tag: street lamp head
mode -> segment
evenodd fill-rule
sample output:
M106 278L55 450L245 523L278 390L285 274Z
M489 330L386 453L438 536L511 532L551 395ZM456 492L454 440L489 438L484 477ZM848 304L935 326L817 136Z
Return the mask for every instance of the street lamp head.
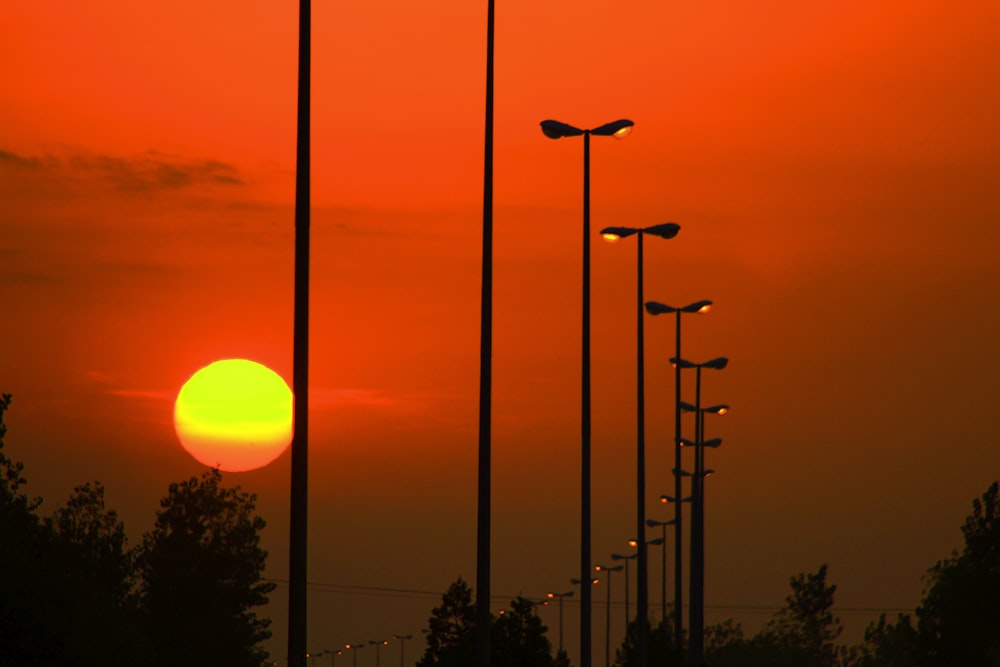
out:
M714 471L716 470L708 468L710 469L706 469L700 474L704 477L706 477L710 476L716 472Z
M647 541L647 545L660 545L664 544L665 540L661 537L657 538L655 538L651 540Z
M713 438L702 443L703 448L704 447L717 448L722 445L722 438Z
M628 540L627 543L630 547L634 547L638 546L638 542L637 540L633 538Z
M601 230L600 233L605 240L613 242L623 238L626 238L639 232L640 230L636 228L622 227L608 227Z
M728 357L719 357L702 363L701 366L705 368L709 368L717 370L721 370L725 368L728 364Z
M684 401L679 401L678 405L681 410L685 412L695 412L699 409L694 405Z
M660 498L661 503L671 503L676 502L676 498L672 496L666 495L661 495ZM692 502L692 496L681 498L681 502ZM672 519L668 524L673 522Z
M704 313L709 311L713 304L711 300L700 300L682 307L675 307L661 303L652 301L646 302L645 307L647 312L652 315L667 314L679 312L686 313Z
M718 357L702 363L696 363L677 357L672 357L669 362L674 366L682 369L699 368L708 368L716 370L722 370L728 365L728 357Z
M621 571L624 567L621 565L613 566L598 565L594 566L596 571L610 571L614 572Z
M582 580L576 578L572 578L571 583L578 585L584 583ZM592 578L590 581L591 584L594 585L598 584L600 580L597 578Z
M646 522L647 526L651 527L664 526L672 525L676 523L676 519L672 519L665 521L658 521L654 519L647 519ZM666 496L661 496L661 502L664 497Z
M666 239L672 239L677 235L680 229L680 225L672 222L668 222L644 228L641 231L646 234L660 237Z
M727 404L719 404L717 405L711 406L703 409L704 412L720 415L724 415L728 413L731 407Z
M545 120L540 123L544 135L551 139L557 139L567 137L578 136L584 134L584 130L572 126L555 120Z
M625 555L614 553L610 555L613 560L628 560L635 559L638 554Z
M620 119L615 121L602 125L590 131L591 134L599 136L612 136L617 139L622 139L628 136L631 132L634 125L633 121L625 119Z
M681 437L678 441L681 447L692 447L697 446L695 442L689 439Z

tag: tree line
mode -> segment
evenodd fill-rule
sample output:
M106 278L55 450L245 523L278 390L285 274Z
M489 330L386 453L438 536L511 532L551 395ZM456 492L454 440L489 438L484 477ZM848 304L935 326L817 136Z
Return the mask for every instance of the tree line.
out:
M170 486L157 511L154 526L135 547L129 547L123 523L105 504L104 488L98 481L78 486L65 504L46 517L39 513L41 500L25 494L24 465L6 457L4 416L12 397L0 394L0 667L115 667L140 663L154 667L258 667L269 657L262 643L270 637L270 619L257 616L275 585L262 580L267 552L259 547L264 520L256 514L256 495L224 486L218 469ZM840 621L834 614L835 585L828 582L828 566L791 577L785 604L760 631L750 637L732 619L705 628L705 667L1000 667L1000 487L995 481L973 505L962 527L963 550L937 562L924 576L923 598L912 614L884 615L868 625L861 643L844 646ZM495 667L570 667L565 651L554 652L534 602L518 596L503 613L490 618L491 664ZM472 589L460 578L450 586L430 615L418 667L464 667L475 662L475 608ZM665 619L646 631L649 666L687 667L684 637L679 644L673 634L672 609ZM615 653L615 667L633 667L637 627L633 622Z
M791 577L785 604L756 635L746 636L740 624L729 620L705 628L705 667L1000 667L1000 485L994 481L981 497L973 501L972 511L962 526L964 549L938 562L925 574L923 598L913 614L899 614L891 620L884 614L867 626L861 643L848 646L839 642L843 628L833 610L836 586L827 582L828 567L823 563L815 573L804 573ZM471 588L460 578L443 595L441 605L433 609L426 632L427 648L417 667L463 667L474 663L475 616ZM565 667L570 664L564 652L554 657L543 625L532 602L520 597L511 602L512 609L491 620L491 665L495 667ZM672 609L665 619L647 631L647 664L651 667L688 667L684 637L679 646L673 633ZM633 667L635 639L638 629L634 621L616 652L615 667Z
M270 636L269 619L258 617L254 610L267 603L274 584L261 580L267 554L259 545L264 520L255 514L256 495L222 486L220 472L212 469L200 477L170 485L157 513L154 526L133 549L129 547L123 523L105 505L104 488L98 481L78 486L65 504L48 516L39 515L41 500L25 494L24 464L9 459L3 449L6 430L3 417L12 399L8 394L0 396L0 667L112 667L141 664L153 667L258 667L268 656L261 643Z

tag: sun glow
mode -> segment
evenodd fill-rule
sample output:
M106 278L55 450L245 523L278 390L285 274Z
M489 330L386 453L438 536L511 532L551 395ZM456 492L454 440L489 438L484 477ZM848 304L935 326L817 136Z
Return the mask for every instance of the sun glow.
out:
M182 387L175 402L174 417L175 430L184 449L201 463L230 472L246 471L262 467L272 462L286 449L291 440L293 399L291 390L278 374L259 363L242 359L229 359L214 362L196 372Z

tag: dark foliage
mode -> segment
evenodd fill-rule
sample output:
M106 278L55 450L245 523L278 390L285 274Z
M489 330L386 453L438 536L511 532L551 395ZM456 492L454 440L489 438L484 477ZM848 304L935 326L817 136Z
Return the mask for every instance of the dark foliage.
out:
M201 477L170 485L168 496L162 500L153 531L146 535L137 560L141 582L141 603L148 617L155 651L164 667L194 667L225 664L234 667L257 667L266 656L258 644L269 637L269 619L259 619L252 610L266 603L275 585L261 581L267 553L258 545L265 520L254 514L256 496L242 492L239 487L228 489L221 487L221 473L212 469Z

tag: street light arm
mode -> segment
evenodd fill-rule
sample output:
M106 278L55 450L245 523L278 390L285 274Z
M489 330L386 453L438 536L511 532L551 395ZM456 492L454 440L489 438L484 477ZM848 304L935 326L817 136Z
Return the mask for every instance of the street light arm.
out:
M559 121L551 120L545 120L540 123L544 135L551 139L557 139L565 137L579 136L584 134L584 130L575 127Z
M619 119L590 130L590 133L597 136L613 136L619 139L624 138L630 134L634 125L633 121L626 119Z

